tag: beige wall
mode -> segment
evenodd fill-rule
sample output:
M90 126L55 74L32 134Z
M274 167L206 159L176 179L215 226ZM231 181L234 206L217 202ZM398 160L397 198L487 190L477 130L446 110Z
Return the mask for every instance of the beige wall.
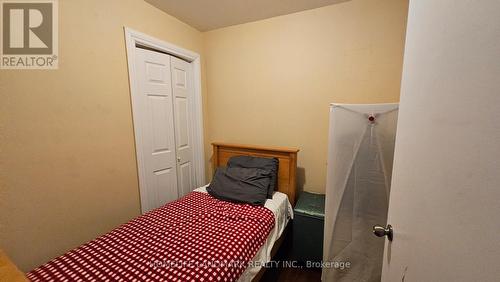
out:
M0 71L0 119L1 123L0 188L0 245L25 272L42 263L106 232L138 215L140 211L126 55L123 26L127 26L202 54L202 38L199 32L140 0L65 0L59 1L60 17L59 33L60 67L54 71Z
M323 192L325 183L328 122L328 107L330 102L361 103L394 102L399 100L405 28L408 1L404 0L354 0L348 2L270 19L226 28L204 33L208 95L208 141L222 141L299 147L299 185L303 184L305 190Z

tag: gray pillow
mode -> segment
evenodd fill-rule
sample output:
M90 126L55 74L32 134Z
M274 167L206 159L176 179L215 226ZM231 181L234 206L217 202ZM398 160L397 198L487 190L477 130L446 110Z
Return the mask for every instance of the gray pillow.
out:
M267 199L272 199L273 192L277 190L277 186L279 163L279 159L275 158L253 157L251 156L234 156L229 159L227 163L227 167L253 168L257 168L270 171L270 185L267 194Z
M211 183L207 188L208 193L214 197L222 200L239 203L245 203L263 206L266 200L268 187L270 182L270 175L269 171L255 168L240 168L221 167L217 168Z

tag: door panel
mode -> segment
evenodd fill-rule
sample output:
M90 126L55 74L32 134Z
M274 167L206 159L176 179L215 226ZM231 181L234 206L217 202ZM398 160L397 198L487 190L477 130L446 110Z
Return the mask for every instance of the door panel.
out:
M156 178L157 196L159 206L176 199L177 197L177 188L175 184L176 180L175 170L171 168L160 170L154 172L155 178Z
M194 93L194 87L192 65L178 58L172 57L171 62L173 89L175 120L176 149L177 155L177 166L179 189L180 197L190 192L194 189L193 153L191 135L192 137L192 115L190 111L192 107L192 101Z
M141 190L141 203L143 212L149 211L177 198L176 155L174 129L174 122L172 88L171 77L170 56L136 47L136 65L138 84L137 97L133 97L134 114L138 115L138 124L134 124L134 129L140 134L140 144L137 144L137 150L141 150L143 172L139 174L143 178Z
M500 1L417 0L410 1L399 116L394 161L388 220L394 229L394 240L386 243L382 281L498 281L500 274L498 263L500 259L500 122L500 78L500 27L499 23Z
M178 166L179 175L178 180L179 178L179 187L193 187L193 181L192 170L193 172L192 163L190 162L186 162L181 164ZM190 192L188 190L188 192L186 194Z
M153 142L152 147L153 152L152 153L157 155L171 150L174 148L169 148L169 135L168 128L164 125L164 121L169 119L169 109L171 106L168 100L168 97L160 96L148 95L148 106L150 117L151 130L153 134L152 139Z
M188 99L183 97L176 97L176 105L175 103L176 111L177 124L178 128L178 133L176 136L177 146L180 150L190 146L189 137L189 125L188 120L189 110Z

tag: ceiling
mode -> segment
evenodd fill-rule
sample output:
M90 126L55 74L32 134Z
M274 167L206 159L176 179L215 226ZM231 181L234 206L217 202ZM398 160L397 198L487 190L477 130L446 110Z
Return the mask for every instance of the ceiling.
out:
M228 26L250 22L292 13L321 7L349 0L144 0L171 15L201 31L207 31Z

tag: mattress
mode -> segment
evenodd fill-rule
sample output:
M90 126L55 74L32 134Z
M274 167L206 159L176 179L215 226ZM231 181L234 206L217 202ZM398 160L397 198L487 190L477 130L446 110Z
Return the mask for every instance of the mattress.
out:
M234 281L238 280L247 281L257 273L259 268L252 267L255 259L265 262L269 260L272 246L281 233L288 219L280 215L290 210L283 195L278 194L266 203L266 207L237 204L219 200L198 189L178 200L172 202L136 218L114 230L55 259L27 274L28 278L33 281Z
M273 228L262 246L249 264L244 273L239 277L238 281L242 282L251 281L258 273L265 264L271 261L271 252L274 245L283 233L290 219L293 219L293 209L286 194L276 191L275 190L272 199L267 199L264 206L274 214L275 223ZM206 188L208 185L193 190L198 192L207 193Z

